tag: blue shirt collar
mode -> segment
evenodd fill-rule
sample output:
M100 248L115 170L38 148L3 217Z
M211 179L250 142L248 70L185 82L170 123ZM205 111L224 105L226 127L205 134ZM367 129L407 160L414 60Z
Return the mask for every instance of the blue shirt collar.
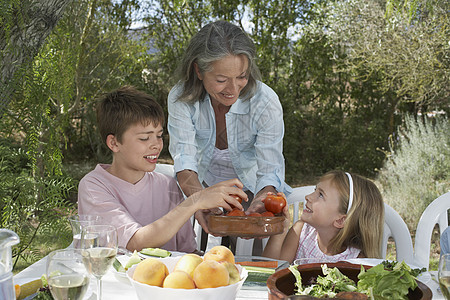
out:
M230 112L236 114L248 114L250 110L250 99L244 101L243 99L239 98L238 98L236 102L232 105L229 111ZM211 100L209 94L206 94L205 99L205 101L207 101L211 103Z

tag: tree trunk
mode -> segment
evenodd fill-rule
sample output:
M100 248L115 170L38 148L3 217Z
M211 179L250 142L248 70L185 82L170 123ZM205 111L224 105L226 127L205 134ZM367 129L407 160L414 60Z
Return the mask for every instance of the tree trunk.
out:
M22 71L27 68L57 23L62 16L65 9L73 0L22 0L18 1L10 0L6 11L1 11L0 28L0 115L10 102L17 87L21 85ZM3 4L1 8L6 8Z

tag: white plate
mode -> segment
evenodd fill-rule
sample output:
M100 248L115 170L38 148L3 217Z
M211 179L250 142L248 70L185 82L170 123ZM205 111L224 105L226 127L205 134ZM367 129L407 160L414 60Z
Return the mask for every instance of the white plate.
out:
M386 260L385 259L365 258L359 258L355 259L349 259L345 261L355 264L362 264L370 266L374 266L379 264ZM431 279L431 274L427 271L422 273L417 277L417 280L421 281L422 283L427 284ZM420 267L411 264L407 264L413 269L420 269Z

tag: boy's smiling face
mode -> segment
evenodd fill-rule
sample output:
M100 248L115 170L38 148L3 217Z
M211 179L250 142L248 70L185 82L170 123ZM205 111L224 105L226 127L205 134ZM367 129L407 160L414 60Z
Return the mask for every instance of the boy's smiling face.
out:
M109 135L107 139L107 144L113 152L113 162L108 171L114 175L133 184L137 182L144 176L145 172L151 172L155 169L158 157L163 147L163 137L162 139L163 130L161 124L155 126L152 121L145 125L138 123L130 126L123 134L120 143L113 135Z

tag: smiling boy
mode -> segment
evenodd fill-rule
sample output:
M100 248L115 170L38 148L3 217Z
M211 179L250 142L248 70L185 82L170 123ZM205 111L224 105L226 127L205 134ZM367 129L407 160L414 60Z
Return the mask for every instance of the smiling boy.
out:
M107 94L102 97L97 108L97 120L101 137L113 154L112 164L99 164L80 181L78 193L78 214L100 215L108 223L117 227L119 238L119 246L131 251L149 247L159 247L170 251L191 252L196 250L195 236L189 219L197 210L218 207L231 208L230 204L242 208L241 204L231 195L236 194L247 200L246 194L242 190L243 184L237 179L227 181L196 193L185 199L174 178L154 171L159 155L163 148L163 135L164 114L161 106L148 95L129 86L125 86Z

